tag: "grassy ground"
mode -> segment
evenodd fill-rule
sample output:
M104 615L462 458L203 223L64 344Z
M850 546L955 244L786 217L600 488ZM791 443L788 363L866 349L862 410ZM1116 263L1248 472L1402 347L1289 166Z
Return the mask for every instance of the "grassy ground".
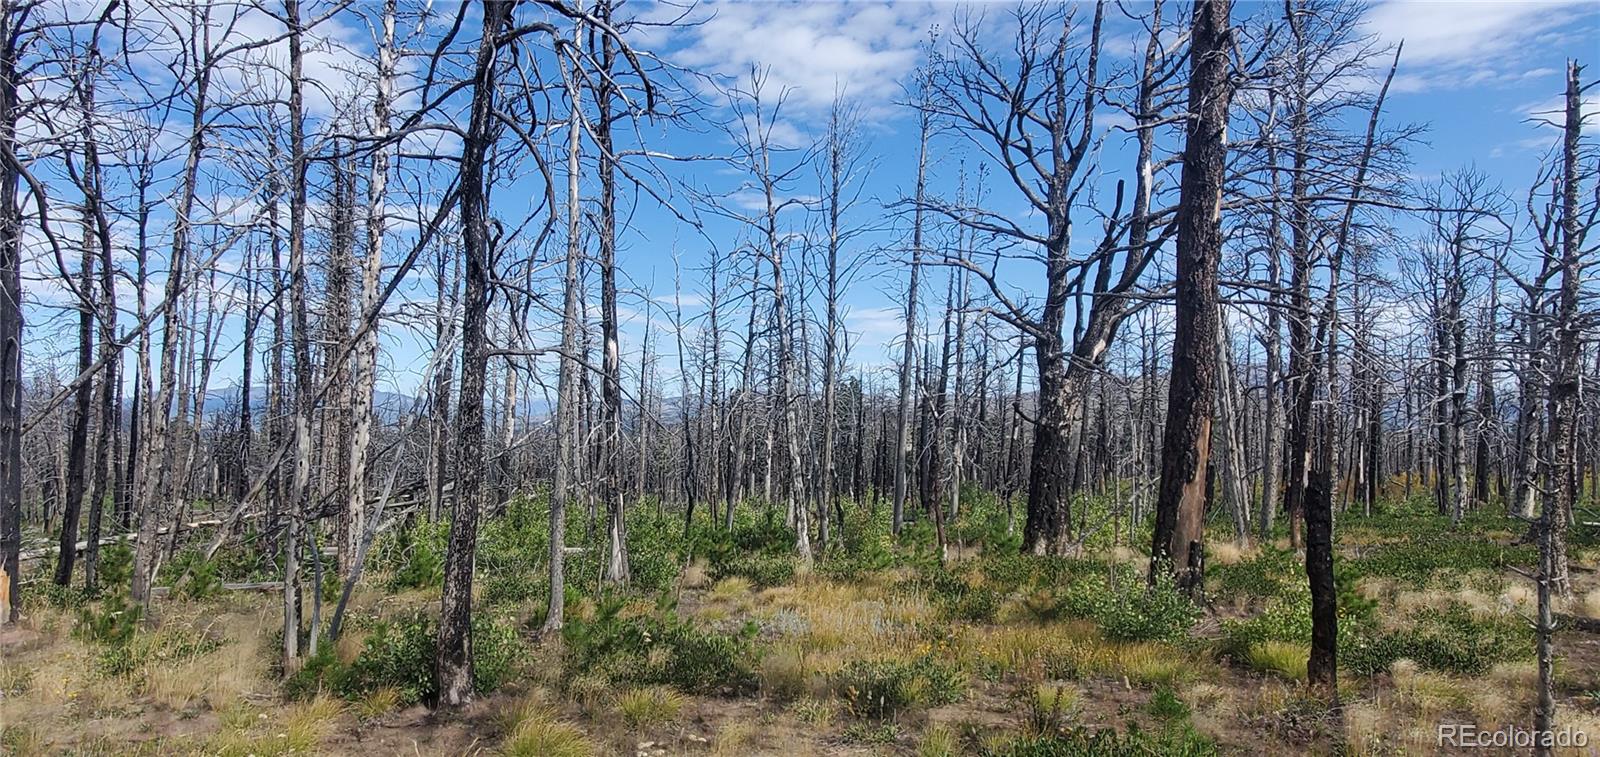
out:
M1532 723L1531 587L1511 569L1532 563L1532 548L1515 544L1514 523L1484 512L1454 531L1421 503L1393 503L1373 517L1340 520L1341 708L1332 712L1303 689L1309 606L1299 561L1279 546L1241 548L1213 533L1206 604L1198 608L1164 587L1144 589L1144 556L1099 535L1077 559L1019 558L992 502L975 504L952 528L957 556L941 567L920 527L894 542L866 516L852 519L839 550L802 575L785 555L792 539L753 507L732 536L705 526L684 540L679 517L639 507L632 529L636 589L626 594L595 591L592 551L573 556L567 628L558 639L533 637L543 618L542 513L534 502L519 502L482 535L474 652L482 696L466 712L437 717L426 709L443 526L422 526L385 542L355 599L348 633L289 674L277 668L279 595L220 590L219 582L272 572L243 550L206 566L180 560L173 597L158 603L156 623L140 624L114 594L95 601L58 594L28 602L23 623L0 635L0 752L7 754L490 754L537 755L802 754L1008 755L1280 753L1432 754L1440 721L1486 727ZM1600 637L1571 632L1558 637L1560 720L1600 740ZM1600 583L1593 534L1577 534L1576 597L1558 609L1600 618Z

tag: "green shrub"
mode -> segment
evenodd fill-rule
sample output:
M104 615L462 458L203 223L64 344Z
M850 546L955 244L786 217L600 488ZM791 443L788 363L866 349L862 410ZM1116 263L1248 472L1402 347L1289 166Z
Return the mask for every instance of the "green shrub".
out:
M1181 700L1170 686L1158 686L1153 693L1146 709L1157 718L1168 721L1188 719L1190 711L1188 705Z
M1425 608L1413 614L1411 626L1395 630L1380 630L1361 635L1341 644L1341 662L1351 671L1364 676L1387 670L1396 659L1411 659L1427 670L1467 675L1483 675L1497 663L1529 658L1534 650L1531 629L1514 617L1478 617L1465 605L1453 603L1444 609Z
M981 569L986 579L986 585L994 587L998 591L1008 594L1015 592L1031 584L1040 563L1040 558L1013 551L1000 553L986 552L981 560Z
M1436 578L1452 583L1475 571L1485 570L1500 572L1511 566L1532 564L1537 560L1533 545L1505 546L1477 535L1450 533L1440 533L1425 536L1411 535L1408 540L1372 546L1350 561L1349 574L1352 578L1371 576L1389 578L1416 586L1421 586Z
M851 507L846 509L845 524L817 566L818 573L833 579L843 581L857 581L864 577L893 566L896 562L895 542L886 519L866 507Z
M96 602L86 602L79 606L78 623L73 631L81 637L101 644L124 645L132 640L139 628L143 608L131 602L128 587L132 572L133 557L131 549L124 545L114 545L102 551L100 561L100 581L104 591L103 598Z
M563 668L567 681L586 676L600 675L614 684L668 684L688 693L742 692L753 688L757 680L752 665L752 638L756 630L749 626L735 636L698 627L692 620L678 617L671 607L664 607L654 614L628 617L620 614L626 602L622 596L603 596L592 619L570 618L563 628L564 653Z
M710 574L713 579L718 580L733 576L748 578L755 587L763 588L781 585L791 581L796 571L796 561L792 554L756 553L752 554L734 556L712 564Z
M833 686L836 694L845 700L851 712L859 717L888 718L904 710L915 707L936 706L958 701L965 693L966 681L959 671L930 656L925 656L912 661L896 660L856 660L848 664L833 676Z
M113 643L101 649L96 661L96 671L106 677L136 678L148 665L187 660L206 654L220 647L220 641L208 635L183 627L170 627L148 634L136 634L124 642Z
M312 677L313 681L348 699L356 699L383 688L392 688L399 692L401 701L407 704L430 700L437 694L434 676L437 637L436 620L430 615L418 612L402 618L380 622L371 629L356 660L345 671L327 663ZM476 613L472 620L473 689L479 692L493 691L507 680L520 646L514 627L486 613ZM313 690L308 682L297 682L297 690Z
M995 494L985 491L969 482L963 486L960 511L957 518L946 527L947 536L951 541L966 544L983 544L986 553L1012 555L1020 553L1021 534L1014 520L1019 514L1020 503L1014 503L1009 526L1006 506Z
M745 508L732 531L713 525L703 526L694 532L691 543L693 553L706 557L710 577L715 580L736 576L744 577L759 587L777 586L792 580L796 567L794 553L795 533L776 520L754 519L750 509Z
M443 562L446 550L449 525L448 521L442 519L436 522L419 522L409 529L402 531L391 549L390 562L396 567L388 583L388 589L397 590L440 587L443 582Z
M319 648L317 654L305 657L299 670L286 677L282 685L285 696L291 700L304 701L312 699L324 692L343 694L349 692L353 687L350 681L350 669L339 661L331 644Z
M1117 581L1110 585L1094 580L1079 580L1071 583L1058 599L1063 612L1070 616L1094 620L1102 629L1107 638L1123 641L1176 641L1185 638L1188 630L1199 617L1199 609L1174 586L1172 579L1164 573L1159 573L1155 585L1149 585L1130 569L1124 567L1118 571Z
M220 563L205 559L203 552L195 549L190 549L182 552L170 563L168 572L175 580L174 593L180 596L191 599L204 599L216 596L223 591L223 581Z
M1003 598L997 590L987 585L973 585L939 564L924 572L919 582L945 618L956 620L964 620L983 623L994 622Z
M1129 755L1162 755L1166 757L1210 757L1221 754L1216 744L1186 724L1169 727L1156 734L1144 731L1131 723L1125 735L1110 728L1092 732L1080 726L1054 734L1024 736L1010 741L994 753L998 757L1125 757Z
M1293 643L1309 647L1311 636L1311 613L1308 589L1302 585L1286 591L1284 595L1269 601L1263 611L1253 618L1223 621L1221 648L1223 654L1241 662L1250 663L1252 649L1268 641ZM1341 633L1345 633L1345 624L1341 624Z
M23 595L24 604L39 603L56 609L81 610L92 598L79 586L62 586L50 581L38 583Z
M1299 562L1292 552L1269 548L1252 557L1233 564L1208 567L1208 576L1213 596L1226 599L1245 597L1254 598L1271 598L1282 594L1293 584L1304 581L1303 571Z

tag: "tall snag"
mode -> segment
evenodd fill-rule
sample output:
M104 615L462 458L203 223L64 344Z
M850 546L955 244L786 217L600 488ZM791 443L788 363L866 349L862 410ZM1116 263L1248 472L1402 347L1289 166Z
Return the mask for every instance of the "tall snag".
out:
M469 124L463 140L458 182L459 208L465 269L461 382L458 411L456 490L446 553L435 668L439 707L460 707L470 702L473 692L471 646L471 599L481 491L483 487L484 405L488 350L486 335L490 283L492 279L484 166L495 135L493 120L496 68L502 33L510 27L516 0L484 0L481 38L474 67Z
M1222 250L1221 205L1226 172L1228 111L1232 96L1229 66L1231 0L1202 0L1194 5L1190 48L1189 121L1184 151L1178 211L1175 334L1152 552L1151 581L1162 571L1171 571L1179 587L1191 591L1201 587L1203 547L1202 542L1218 348L1218 263Z

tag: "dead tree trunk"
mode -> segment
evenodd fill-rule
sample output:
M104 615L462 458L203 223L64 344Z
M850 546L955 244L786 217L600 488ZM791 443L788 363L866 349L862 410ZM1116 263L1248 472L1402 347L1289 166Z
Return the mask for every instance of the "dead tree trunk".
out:
M580 238L581 85L577 70L571 70L563 57L560 65L570 107L567 139L566 256L564 272L562 333L557 392L556 427L557 446L549 513L550 553L548 609L541 633L558 633L564 624L566 515L573 489L575 472L581 463L578 450L580 370L579 356L581 323L580 304L583 249ZM583 23L574 20L573 43L578 45L583 35Z
M366 251L362 277L361 312L375 319L382 271L385 227L385 199L389 165L389 150L384 144L388 137L394 72L394 42L397 5L396 0L385 0L381 23L382 36L378 51L377 85L373 100L372 135L379 145L372 153L367 186ZM350 411L353 427L346 487L347 530L340 546L340 576L345 579L360 569L355 565L365 528L367 475L374 417L374 396L377 367L378 331L375 324L363 329L355 354L353 401Z
M909 492L907 476L915 458L911 447L910 431L913 402L913 377L916 348L916 330L918 283L923 253L924 202L927 180L928 145L932 128L932 113L925 107L919 110L919 133L918 164L913 215L910 268L905 307L903 342L899 376L898 407L896 427L896 445L893 450L894 482L891 529L898 536L904 523L905 502ZM929 97L927 81L922 81L924 101ZM928 72L922 72L918 75L925 78Z
M1209 459L1218 343L1218 291L1217 268L1222 249L1221 204L1227 152L1226 133L1233 88L1229 78L1230 0L1201 0L1193 11L1190 55L1189 112L1195 115L1188 124L1183 160L1178 217L1176 325L1152 555L1151 581L1161 571L1171 571L1179 587L1191 592L1203 586L1203 531L1207 485L1205 473Z
M22 392L21 363L22 359L21 216L17 193L21 167L12 160L0 161L0 626L16 621L20 598L19 556L21 543L22 495L21 418ZM0 0L0 143L8 155L17 155L16 127L19 109L17 67L21 37L18 26L26 16L27 8L10 0Z
M70 586L77 551L76 547L80 517L86 492L88 439L89 435L93 381L80 383L74 394L72 421L68 443L66 501L63 509L57 563L53 579L57 586ZM86 201L78 291L80 296L78 325L77 374L82 375L89 371L94 361L94 319L95 304L93 300L96 232L88 215L88 205Z
M606 509L607 527L607 551L602 573L603 581L626 586L631 573L628 559L625 514L621 483L622 431L622 395L615 270L616 232L616 185L611 133L613 87L610 76L615 56L610 36L601 35L598 51L591 50L603 72L595 87L597 119L592 129L599 154L600 210L598 237L601 290L602 387L600 495ZM596 7L597 17L609 19L613 0L600 0Z
M1578 492L1576 427L1581 374L1580 355L1581 322L1579 308L1583 242L1588 230L1580 217L1579 194L1580 182L1579 155L1582 125L1582 99L1581 68L1575 60L1568 61L1560 188L1560 210L1559 285L1551 327L1553 354L1548 404L1548 470L1544 505L1550 556L1549 585L1560 596L1570 596L1572 589L1569 575L1566 532Z
M486 337L490 283L492 279L484 165L494 138L494 97L500 37L511 25L515 0L483 0L482 34L474 67L469 125L463 139L458 185L462 246L465 262L461 384L457 416L457 471L454 503L445 561L435 669L439 707L456 708L469 704L473 694L471 638L471 614L473 573L484 470L484 406L488 348Z
M311 359L311 334L307 298L307 278L305 251L308 165L304 132L302 24L298 0L284 0L285 16L289 31L289 80L290 158L289 294L295 394L293 415L294 469L284 512L283 573L284 622L282 631L285 666L295 666L300 655L299 638L301 625L299 587L300 541L309 507L312 457L312 415L314 411L314 377Z

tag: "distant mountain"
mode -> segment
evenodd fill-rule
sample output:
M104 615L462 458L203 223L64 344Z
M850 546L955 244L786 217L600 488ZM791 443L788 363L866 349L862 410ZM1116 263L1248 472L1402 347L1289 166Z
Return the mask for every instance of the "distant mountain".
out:
M375 394L375 407L378 414L386 420L396 420L405 414L422 407L413 396L379 390ZM207 393L203 409L207 415L238 412L240 389L237 385L224 388L212 390ZM268 404L268 388L264 386L253 386L249 392L252 414L266 413Z
M394 392L379 390L375 392L375 407L382 420L391 422L400 420L403 416L414 411L426 411L425 403L410 395ZM204 405L205 414L214 416L219 413L237 413L240 393L238 386L232 386L208 391ZM526 420L538 420L550 414L550 408L543 396L522 396L518 401L518 416ZM268 405L268 388L264 386L251 387L250 396L252 412L259 415L265 413ZM488 401L492 404L496 398L489 396Z

